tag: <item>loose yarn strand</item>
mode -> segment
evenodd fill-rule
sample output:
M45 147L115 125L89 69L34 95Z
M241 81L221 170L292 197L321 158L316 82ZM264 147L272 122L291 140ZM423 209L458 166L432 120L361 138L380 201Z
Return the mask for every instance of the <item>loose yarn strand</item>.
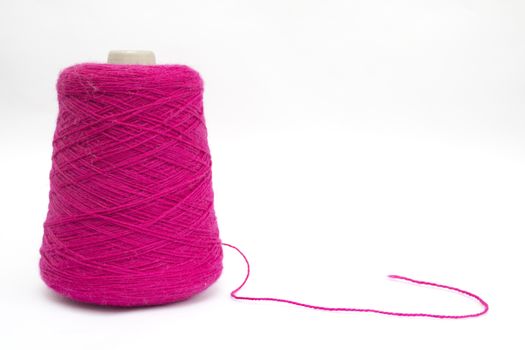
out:
M454 287L432 282L423 281L397 275L389 275L388 277L392 279L401 280L420 285L424 285L453 291L465 295L478 301L483 306L483 310L477 313L456 315L421 313L416 313L396 312L367 308L333 307L328 307L309 304L286 299L269 297L256 297L240 296L237 294L242 289L249 279L250 273L250 264L245 254L240 249L233 245L226 243L221 244L235 250L243 257L247 267L247 272L242 284L230 293L231 297L238 300L259 301L267 301L285 303L312 309L326 311L372 313L402 317L422 317L444 319L461 319L478 317L487 313L489 309L488 304L480 297L473 293Z

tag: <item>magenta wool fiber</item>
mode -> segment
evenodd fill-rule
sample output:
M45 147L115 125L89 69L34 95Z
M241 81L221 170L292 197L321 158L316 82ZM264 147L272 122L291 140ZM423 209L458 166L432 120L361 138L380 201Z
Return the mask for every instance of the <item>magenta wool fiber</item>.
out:
M206 289L220 276L222 269L222 249L213 203L211 163L202 103L203 83L198 73L189 67L176 65L137 65L81 64L65 69L61 74L57 84L59 112L53 143L52 168L50 175L49 211L45 223L40 265L42 276L47 285L59 293L77 301L104 305L131 306L163 304L186 299Z
M480 312L468 314L452 315L415 312L386 311L370 308L319 306L283 298L242 296L238 294L250 277L250 266L246 257L236 246L221 242L214 207L214 195L212 187L212 165L203 110L203 81L196 71L186 66L173 65L80 64L65 69L60 75L57 85L59 112L54 136L48 210L41 249L40 270L44 282L57 293L76 301L98 305L127 307L156 305L185 300L210 287L221 276L224 245L239 253L246 262L247 272L242 284L230 293L232 297L239 300L280 302L317 310L361 312L410 317L455 318L469 318L484 315L488 310L488 304L477 295L455 287L394 275L389 278L456 292L475 300L484 308Z

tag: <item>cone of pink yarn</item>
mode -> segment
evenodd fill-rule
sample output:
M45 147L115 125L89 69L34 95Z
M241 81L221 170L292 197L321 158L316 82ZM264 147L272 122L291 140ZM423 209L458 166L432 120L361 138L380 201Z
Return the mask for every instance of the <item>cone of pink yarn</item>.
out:
M203 83L198 73L186 66L174 65L143 66L139 65L81 64L64 69L57 83L59 113L54 137L48 213L44 226L40 265L41 275L46 284L58 293L76 301L109 306L140 306L164 304L184 300L206 289L218 279L222 271L223 245L238 252L246 261L247 271L244 280L230 295L237 300L278 302L323 311L372 313L392 316L455 319L478 317L488 312L489 305L476 294L456 287L394 275L388 277L418 285L429 286L455 292L475 300L483 307L474 313L448 314L393 311L370 308L316 305L288 299L263 296L242 296L238 294L250 278L250 265L246 256L234 245L220 242L213 202L211 160L203 111Z
M41 275L46 284L58 293L77 301L102 305L125 306L158 305L186 299L208 288L220 276L222 269L222 250L213 203L211 163L202 103L203 83L198 73L187 66L173 65L142 66L138 65L82 64L65 69L57 82L59 113L54 137L48 213L44 226L40 265Z

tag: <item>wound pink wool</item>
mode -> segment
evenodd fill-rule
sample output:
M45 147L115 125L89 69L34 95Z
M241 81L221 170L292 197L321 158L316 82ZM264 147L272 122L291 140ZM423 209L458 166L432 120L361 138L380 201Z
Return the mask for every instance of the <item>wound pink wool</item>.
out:
M222 251L213 203L211 163L202 103L203 83L198 73L189 67L176 65L156 66L93 64L81 64L64 69L57 83L59 114L54 137L48 213L45 223L40 265L42 278L48 286L63 295L78 301L103 305L130 306L163 304L186 299L206 289L220 276L222 269Z
M59 293L74 300L101 305L124 306L138 306L164 304L186 299L206 289L220 276L222 269L222 251L214 209L211 175L211 162L202 105L203 84L199 74L187 66L153 66L94 64L82 64L65 69L60 76L57 85L60 109L53 144L53 162L50 179L49 209L45 224L40 263L41 275L46 284ZM476 295L459 288L392 275L393 279L455 291L476 300L484 307L477 313L455 315L386 311L368 308L334 307L318 306L280 298L241 296L237 294L247 282L250 275L250 265L245 255L236 246L221 243L239 252L247 264L247 273L243 283L230 294L233 298L243 300L281 302L318 310L362 312L408 317L461 318L477 317L488 312L488 304Z

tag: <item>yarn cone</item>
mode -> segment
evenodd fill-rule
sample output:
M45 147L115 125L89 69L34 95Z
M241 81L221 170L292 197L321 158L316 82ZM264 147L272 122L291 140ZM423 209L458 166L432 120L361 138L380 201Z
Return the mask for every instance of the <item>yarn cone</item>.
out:
M184 300L206 289L218 279L222 270L222 249L213 201L211 159L203 110L203 81L196 71L186 66L176 65L142 66L138 65L81 64L67 68L60 74L57 84L59 111L54 137L48 211L41 250L40 269L42 278L49 287L67 298L86 303L116 306L138 306L163 304Z

